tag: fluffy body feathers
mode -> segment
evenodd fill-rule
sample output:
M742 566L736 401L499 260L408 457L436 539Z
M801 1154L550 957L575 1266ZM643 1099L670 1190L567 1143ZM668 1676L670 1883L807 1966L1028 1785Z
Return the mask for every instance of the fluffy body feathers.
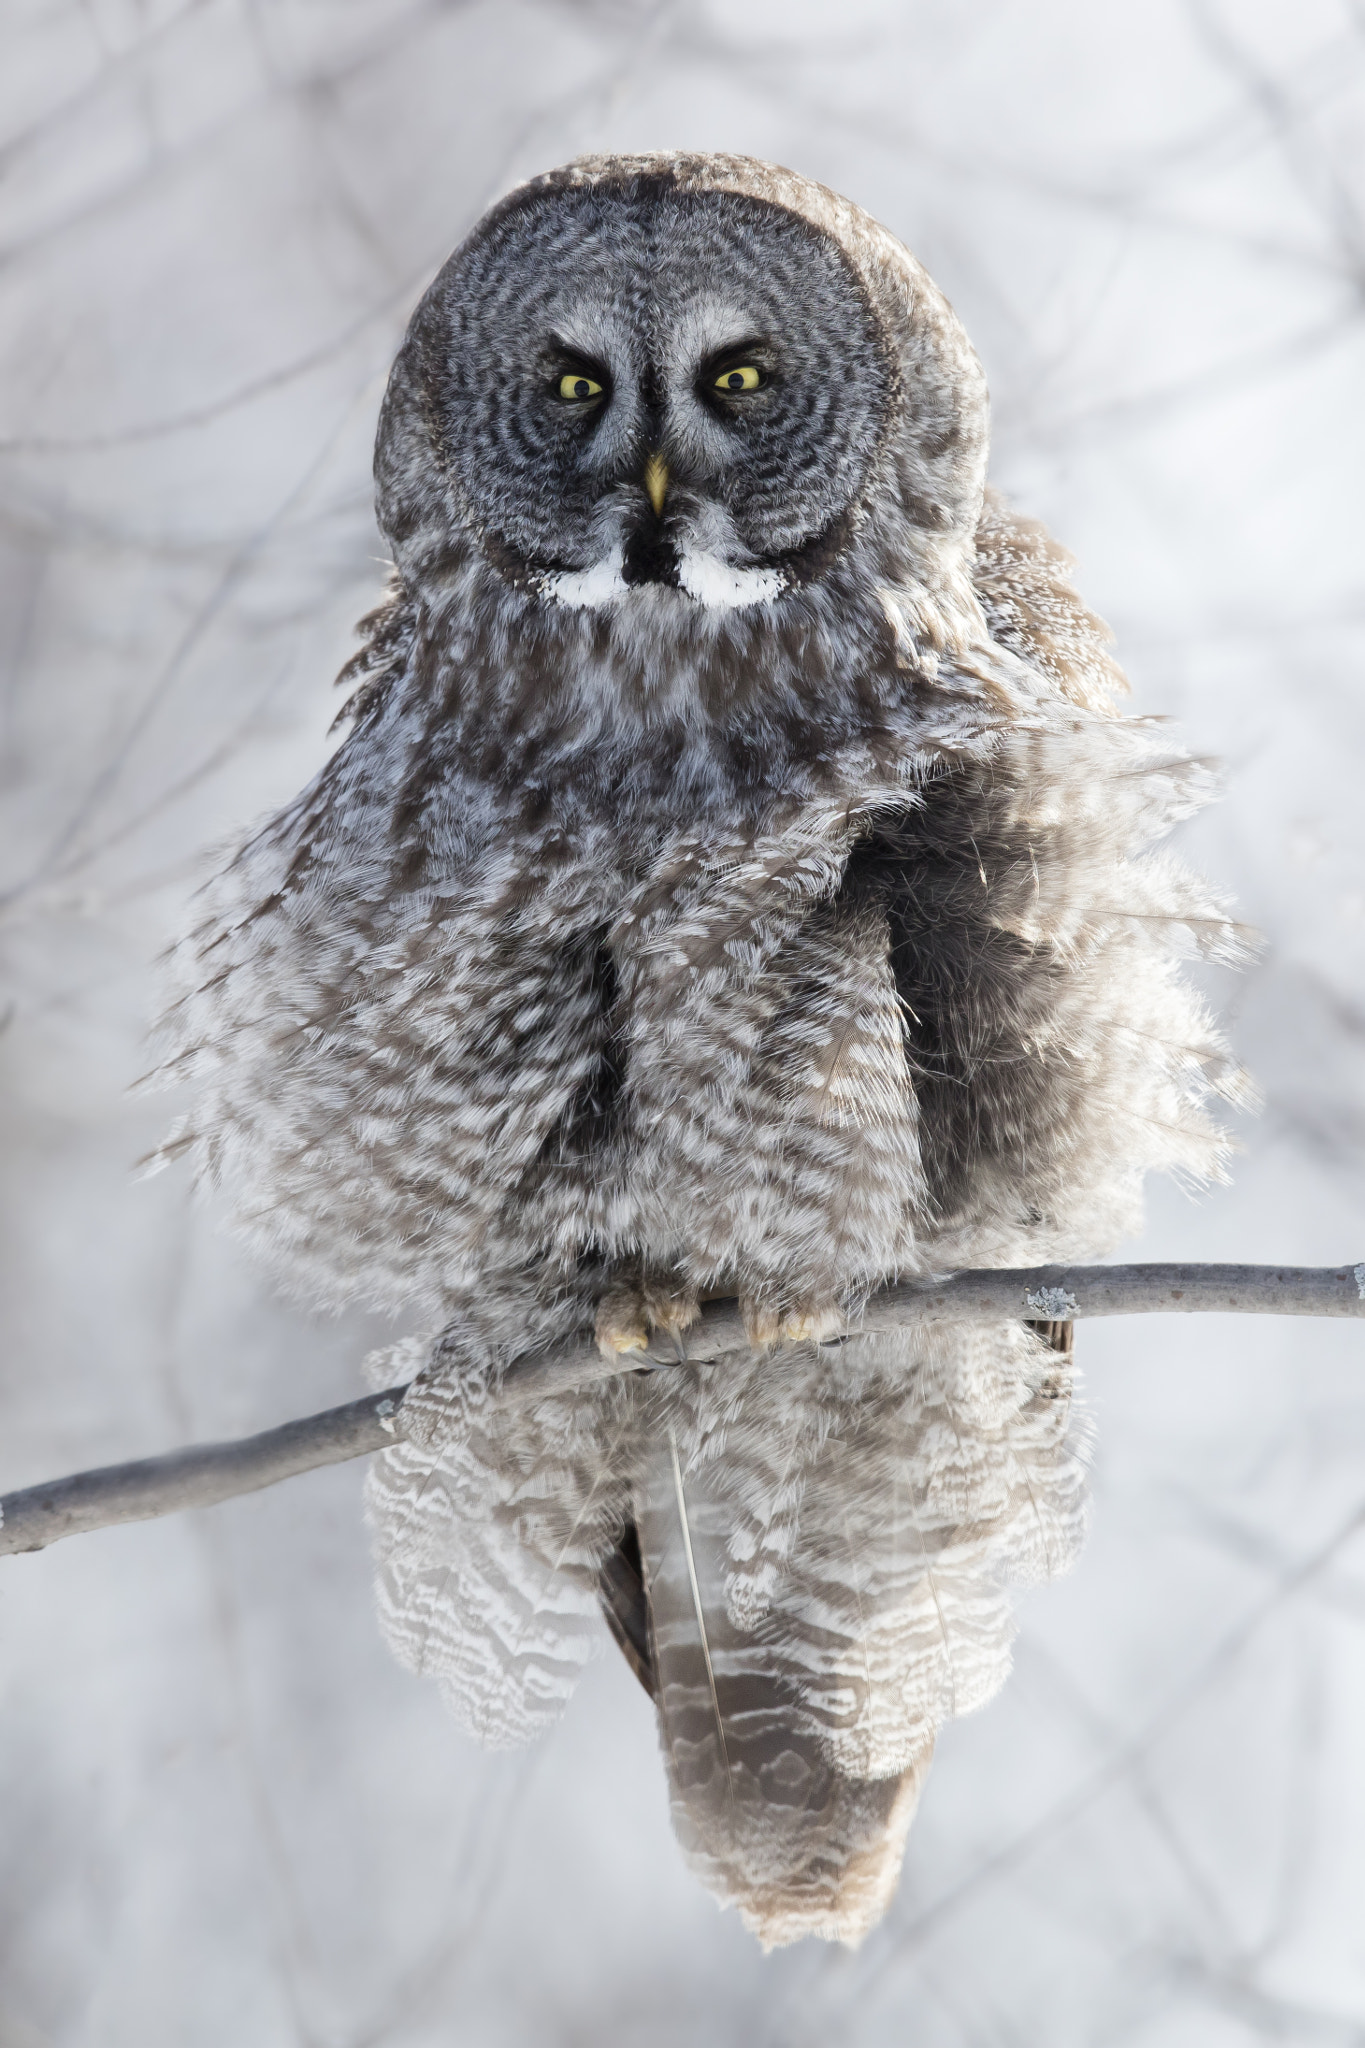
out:
M1221 1143L1202 1102L1237 1085L1224 1046L1176 967L1181 951L1236 948L1223 907L1151 844L1201 799L1203 775L1156 726L1117 716L1107 634L1076 600L1060 550L985 491L986 407L980 371L950 309L899 243L834 194L746 159L591 159L513 194L454 257L419 308L385 402L376 467L396 578L353 667L352 730L310 788L235 854L182 949L165 1072L194 1078L196 1107L179 1137L257 1247L321 1303L359 1298L412 1318L426 1366L371 1483L384 1629L404 1661L438 1676L456 1713L487 1742L522 1742L555 1718L600 1635L599 1597L657 1704L678 1836L699 1874L769 1944L812 1933L856 1941L886 1906L938 1727L992 1695L1009 1668L1008 1587L1066 1569L1084 1529L1084 1490L1067 1355L1019 1326L778 1347L742 1368L619 1379L514 1416L498 1409L497 1377L510 1358L588 1328L616 1302L662 1321L711 1289L740 1293L755 1331L825 1327L892 1275L1096 1254L1136 1227L1144 1172L1218 1173ZM507 418L477 380L513 319L600 351L611 407L577 443L528 387ZM700 348L768 335L770 412L711 417L683 374ZM649 524L640 465L661 445L670 459L672 507ZM834 396L813 387L833 336L851 368ZM559 530L544 480L565 473Z

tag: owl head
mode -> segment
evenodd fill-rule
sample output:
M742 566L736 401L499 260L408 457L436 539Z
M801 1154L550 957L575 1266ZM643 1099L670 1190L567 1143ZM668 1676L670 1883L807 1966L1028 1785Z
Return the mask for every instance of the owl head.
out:
M514 592L536 618L581 616L633 631L649 620L668 630L798 611L834 579L843 602L891 585L947 612L972 602L964 568L982 500L987 416L982 371L950 307L909 252L858 208L795 174L742 157L662 156L587 158L525 184L494 207L444 266L418 307L389 384L377 444L379 515L402 577L431 599L445 586Z

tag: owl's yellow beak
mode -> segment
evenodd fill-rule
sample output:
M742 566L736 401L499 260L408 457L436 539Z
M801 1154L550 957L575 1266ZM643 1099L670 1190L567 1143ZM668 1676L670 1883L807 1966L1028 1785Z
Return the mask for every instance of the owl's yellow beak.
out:
M662 516L669 475L668 466L658 454L650 454L646 462L643 475L644 487L656 517Z

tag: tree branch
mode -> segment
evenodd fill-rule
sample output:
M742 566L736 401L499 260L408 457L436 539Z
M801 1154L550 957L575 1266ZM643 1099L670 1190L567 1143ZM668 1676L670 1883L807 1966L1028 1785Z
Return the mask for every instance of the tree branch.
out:
M914 1281L884 1288L871 1297L851 1334L879 1333L925 1323L1066 1320L1139 1313L1252 1313L1365 1317L1365 1262L1352 1267L1326 1268L1163 1264L1020 1269L961 1273L940 1281ZM40 1549L62 1537L215 1504L310 1470L371 1453L402 1434L401 1405L407 1386L397 1387L242 1440L204 1445L52 1480L0 1498L0 1555ZM684 1358L657 1338L646 1352L606 1359L589 1340L514 1361L503 1378L501 1400L517 1407L627 1371L713 1362L750 1351L735 1302L709 1303L684 1338Z

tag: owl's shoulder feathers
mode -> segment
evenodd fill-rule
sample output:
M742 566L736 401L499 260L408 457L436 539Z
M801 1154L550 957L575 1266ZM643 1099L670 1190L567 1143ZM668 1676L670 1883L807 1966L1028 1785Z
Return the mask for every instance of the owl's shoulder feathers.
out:
M1015 511L997 490L987 487L975 538L974 584L993 642L1041 673L1070 702L1091 711L1113 712L1116 698L1128 692L1128 682L1112 652L1113 634L1105 622L1083 604L1072 582L1073 557L1054 540L1042 524Z

